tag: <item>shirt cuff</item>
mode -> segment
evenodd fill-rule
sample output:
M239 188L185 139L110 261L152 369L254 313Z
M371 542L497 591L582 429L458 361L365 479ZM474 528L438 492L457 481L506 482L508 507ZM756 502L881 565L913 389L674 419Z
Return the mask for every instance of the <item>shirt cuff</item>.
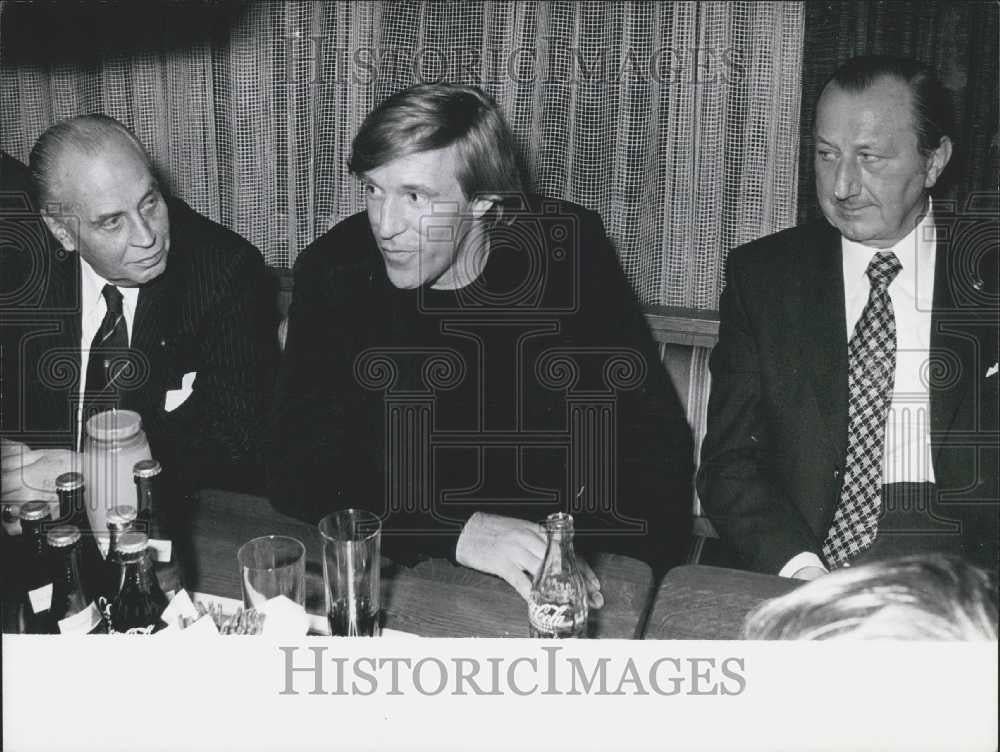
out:
M811 566L820 568L826 571L828 571L817 555L812 552L806 551L798 554L787 562L778 573L781 577L790 577L799 570L804 567Z

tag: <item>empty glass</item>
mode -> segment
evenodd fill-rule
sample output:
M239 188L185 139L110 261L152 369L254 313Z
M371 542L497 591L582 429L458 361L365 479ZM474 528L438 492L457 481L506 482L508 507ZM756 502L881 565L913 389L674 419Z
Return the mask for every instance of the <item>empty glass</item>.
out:
M237 558L241 571L241 578L244 606L248 608L257 608L269 599L282 595L304 607L305 603L305 547L302 542L292 537L269 535L250 540L238 549Z
M327 612L331 633L336 636L378 636L381 632L380 585L380 544L381 524L377 516L365 510L348 509L335 512L323 518L318 526L323 540L323 565Z

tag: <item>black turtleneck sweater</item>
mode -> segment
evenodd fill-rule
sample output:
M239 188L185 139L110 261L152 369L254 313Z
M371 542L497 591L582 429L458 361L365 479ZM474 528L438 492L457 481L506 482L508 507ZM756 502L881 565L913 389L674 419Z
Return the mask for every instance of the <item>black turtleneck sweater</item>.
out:
M404 563L427 555L452 557L463 523L477 510L538 521L554 510L574 514L578 550L606 550L642 558L659 570L683 559L691 525L692 441L681 404L663 368L644 319L596 214L566 202L533 198L528 211L508 212L490 228L490 252L481 276L461 290L399 290L389 282L365 213L355 214L315 241L297 260L293 300L272 425L268 470L271 499L278 509L313 522L336 507L366 507L383 516L383 552Z

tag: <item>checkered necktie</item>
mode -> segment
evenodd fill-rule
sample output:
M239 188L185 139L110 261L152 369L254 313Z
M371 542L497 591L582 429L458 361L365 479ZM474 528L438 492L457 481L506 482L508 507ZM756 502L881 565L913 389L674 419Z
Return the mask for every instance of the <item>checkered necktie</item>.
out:
M82 420L85 426L88 417L117 405L118 393L117 380L126 373L128 366L128 341L127 326L122 307L123 295L114 285L106 284L101 291L108 309L91 344L85 383L84 406Z
M849 423L848 442L840 501L822 550L830 568L840 567L869 547L876 536L886 421L894 382L896 355L896 326L888 286L903 267L893 251L880 251L873 257L866 271L871 284L869 298L848 345L849 367Z

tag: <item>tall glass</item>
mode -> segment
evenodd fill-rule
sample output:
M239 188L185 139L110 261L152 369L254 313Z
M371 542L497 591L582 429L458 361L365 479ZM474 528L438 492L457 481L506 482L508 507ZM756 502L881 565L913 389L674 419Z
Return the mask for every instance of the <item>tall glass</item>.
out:
M244 606L248 608L258 608L269 599L282 595L304 607L305 603L305 574L306 552L302 542L293 537L270 535L253 539L241 546L236 555L241 571L241 578Z
M371 512L357 509L348 509L335 512L323 518L318 526L323 540L323 565L327 613L331 632L334 636L378 636L381 632L380 583L380 548L381 526L379 518Z

